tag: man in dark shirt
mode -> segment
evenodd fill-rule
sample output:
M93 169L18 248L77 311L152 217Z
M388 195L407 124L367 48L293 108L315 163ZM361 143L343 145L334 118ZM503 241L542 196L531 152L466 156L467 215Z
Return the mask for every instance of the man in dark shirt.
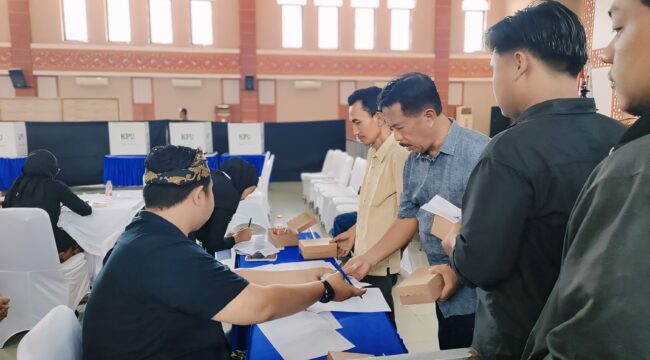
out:
M650 0L614 0L610 13L616 35L601 57L604 62L612 64L610 75L622 109L633 115L643 115L624 135L612 153L593 172L585 185L572 213L567 228L562 265L557 282L530 336L522 359L646 359L650 353L649 298L650 263L647 258L650 253L650 154L650 77L648 71L650 48L640 44L650 44Z
M606 156L625 128L616 121L596 113L594 100L577 98L576 77L587 61L585 32L577 16L557 1L543 2L537 6L529 7L491 27L486 36L488 47L492 50L494 94L505 116L516 120L516 125L498 135L488 144L469 180L462 207L463 225L459 237L454 237L455 249L451 252L451 268L440 266L438 271L448 276L454 272L463 284L477 288L478 303L473 345L485 359L520 358L528 336L543 307L559 273L562 245L568 217L585 180L597 164ZM453 283L446 283L446 292L453 288ZM443 244L449 250L454 244Z
M305 309L316 301L340 301L363 294L364 290L348 285L340 274L331 275L321 282L324 269L301 272L286 272L274 273L271 280L263 271L241 270L233 273L186 236L197 229L210 217L214 204L210 172L201 151L184 147L166 146L154 148L146 160L145 187L143 192L146 206L127 228L106 260L105 266L96 281L88 303L83 324L83 357L88 360L117 359L230 359L230 351L220 321L241 325L254 324L289 315ZM293 283L297 285L272 285L278 283Z

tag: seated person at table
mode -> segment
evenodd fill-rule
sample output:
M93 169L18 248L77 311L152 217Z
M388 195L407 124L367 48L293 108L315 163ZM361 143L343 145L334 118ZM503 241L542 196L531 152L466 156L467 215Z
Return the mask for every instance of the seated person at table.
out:
M64 205L74 212L82 216L89 216L92 212L91 206L75 195L67 185L54 178L59 172L58 162L55 156L47 150L39 149L30 153L22 169L22 175L14 183L7 193L3 204L3 208L41 208L49 214L61 266L60 271L70 286L70 293L71 299L77 299L77 303L87 293L90 282L89 274L85 256L82 249L72 237L64 230L57 226L61 211L61 206Z
M331 236L336 237L343 232L347 231L355 225L357 220L357 212L350 212L348 213L344 213L336 216L333 222L333 227L331 231Z
M353 248L355 255L363 254L379 241L396 218L403 186L403 174L405 162L410 153L396 141L392 131L385 123L381 112L378 111L377 100L382 90L376 86L355 91L348 99L350 119L355 136L363 143L370 146L367 157L368 163L360 193L357 221L351 228L335 237L332 241L337 243L339 256L347 256ZM387 314L394 326L395 324L392 288L397 280L397 275L400 270L400 251L398 249L372 267L362 281L379 288L392 311Z
M215 201L214 209L210 218L197 232L192 234L189 238L197 238L209 254L214 256L216 252L231 248L237 243L251 239L253 231L249 228L242 229L235 234L224 238L227 228L238 208L239 202L255 191L259 179L256 168L246 161L239 158L231 158L221 165L221 169L211 171L213 185L212 190Z
M7 317L9 309L10 309L10 298L0 295L0 321Z
M366 292L346 283L341 274L333 274L320 282L320 277L326 273L327 269L275 272L270 280L267 272L243 269L232 271L211 256L187 236L190 232L198 230L212 215L214 204L210 171L201 151L181 146L161 146L153 149L146 160L145 185L143 192L145 207L127 228L117 241L95 283L86 310L83 326L83 358L95 360L110 359L230 359L230 350L220 322L241 325L255 324L297 313L318 301L342 301Z

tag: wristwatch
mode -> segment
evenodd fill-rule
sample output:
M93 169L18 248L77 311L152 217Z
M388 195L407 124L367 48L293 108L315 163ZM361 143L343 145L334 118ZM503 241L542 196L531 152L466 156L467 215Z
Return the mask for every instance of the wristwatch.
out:
M320 282L322 282L324 286L324 290L325 290L323 295L319 301L322 303L327 303L331 301L335 298L335 292L333 288L327 280L323 280Z

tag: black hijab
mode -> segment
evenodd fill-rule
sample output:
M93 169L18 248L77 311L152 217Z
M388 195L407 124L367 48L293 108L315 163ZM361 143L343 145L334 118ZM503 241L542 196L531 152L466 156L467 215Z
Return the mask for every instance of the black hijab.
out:
M259 179L257 169L250 163L240 158L234 157L224 162L220 167L220 170L226 174L230 179L233 185L238 192L240 197L243 194L244 190L252 186L257 186Z
M43 203L46 196L46 182L53 181L59 170L57 158L49 151L40 149L30 153L22 169L22 174L14 183L6 195L4 207L29 207L38 206Z

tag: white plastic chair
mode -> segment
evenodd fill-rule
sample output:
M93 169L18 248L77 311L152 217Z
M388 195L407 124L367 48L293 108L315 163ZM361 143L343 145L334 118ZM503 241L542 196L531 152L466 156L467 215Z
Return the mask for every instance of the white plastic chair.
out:
M54 308L43 317L23 338L18 345L17 354L17 360L82 360L82 329L80 324L73 311L67 307L61 305Z
M9 209L0 209L0 228L2 232L0 239L0 293L11 298L11 308L7 317L0 324L0 348L4 346L5 341L15 334L30 329L53 308L59 305L68 305L70 301L69 286L61 272L53 232L48 214L43 209L29 208L11 208Z
M303 196L305 199L308 197L310 189L310 184L312 179L318 179L323 178L332 177L335 170L337 166L337 159L343 152L337 149L338 150L328 150L323 165L321 172L313 173L301 173L301 179L303 186Z
M354 163L354 158L345 153L341 154L343 155L339 155L340 159L337 164L337 168L336 168L332 177L313 179L310 182L310 190L309 195L307 199L308 203L313 203L315 199L316 195L315 187L319 184L337 184L345 187L349 182L350 176L352 171L352 167Z
M316 193L314 203L314 207L317 212L322 212L326 202L330 199L336 197L343 197L341 196L352 197L357 196L365 175L367 162L364 158L356 158L352 169L349 182L346 187L338 184L319 184L315 185L314 189Z

